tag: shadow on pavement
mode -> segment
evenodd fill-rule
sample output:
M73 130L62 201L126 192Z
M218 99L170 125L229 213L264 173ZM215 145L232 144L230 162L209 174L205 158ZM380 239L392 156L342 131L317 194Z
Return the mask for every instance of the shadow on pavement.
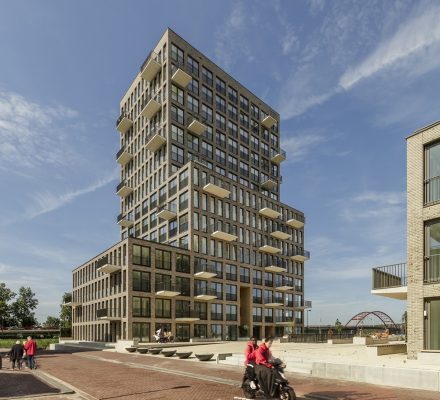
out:
M362 393L355 391L320 391L318 392L311 392L307 393L306 398L310 399L323 400L361 400L359 399L368 400L374 400L378 398L370 393ZM387 399L382 397L383 400L387 400Z
M164 389L154 390L142 392L132 393L127 394L123 395L119 395L114 397L103 397L99 399L102 400L110 400L116 398L118 398L127 397L135 395L142 395L152 393L161 392L171 390L180 389L184 389L191 388L191 386L187 385L179 385L181 386L176 386Z
M23 371L21 372L2 372L0 375L0 397L9 398L23 396L32 396L50 394L57 394L61 392L60 390L49 385L42 381L32 374Z

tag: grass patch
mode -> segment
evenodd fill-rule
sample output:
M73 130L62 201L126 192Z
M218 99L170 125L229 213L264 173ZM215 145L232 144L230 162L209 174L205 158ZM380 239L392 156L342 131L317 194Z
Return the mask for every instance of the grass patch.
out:
M35 338L34 339L37 343L37 348L39 349L43 349L47 348L50 344L59 342L59 338L45 338L41 339ZM0 348L5 348L9 349L15 344L17 340L23 341L25 339L19 338L15 339L0 339Z

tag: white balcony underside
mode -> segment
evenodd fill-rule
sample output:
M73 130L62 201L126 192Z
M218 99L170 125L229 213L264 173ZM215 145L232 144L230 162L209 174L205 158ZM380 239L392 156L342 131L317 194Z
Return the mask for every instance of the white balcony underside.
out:
M213 195L221 198L225 198L229 196L230 195L230 191L214 184L210 183L207 183L203 188L204 191Z
M125 228L129 228L133 226L134 222L126 219L121 219L118 223L119 225Z
M121 321L121 317L104 316L103 317L99 317L97 318L98 320L107 321Z
M261 185L263 189L270 190L276 187L277 183L274 180L270 179L265 181Z
M283 303L273 302L271 303L265 303L264 305L267 307L279 307L283 306Z
M206 125L199 121L195 120L194 120L189 124L188 129L190 132L195 134L199 136L203 134L206 131L207 127Z
M301 255L295 255L290 257L292 261L293 260L296 261L303 262L309 259L308 257Z
M217 274L212 272L202 271L201 271L194 274L194 277L206 279L209 279L214 277L218 275Z
M276 288L276 290L283 291L287 291L295 289L292 287L294 286L290 286L284 285L286 286L281 286Z
M286 269L284 267L280 267L275 265L265 266L265 270L269 272L277 272L275 273L282 272L286 272Z
M291 239L291 235L287 233L280 231L275 231L271 233L271 236L278 239L282 240L286 240Z
M118 190L117 194L122 197L126 197L127 196L133 192L133 190L132 188L127 186L123 186Z
M111 264L105 264L97 269L97 271L102 273L109 274L116 272L121 270L121 266L119 266Z
M273 246L268 245L264 245L259 247L259 251L262 252L273 254L276 254L281 252L281 249L273 247Z
M199 318L181 317L183 318L175 318L175 321L178 322L193 322L198 321L201 319Z
M154 59L150 59L145 67L141 72L141 76L144 80L149 81L153 79L160 70L161 68L161 64L155 60Z
M151 119L161 108L161 104L156 100L151 98L142 110L141 115L148 119Z
M304 223L298 220L294 219L291 219L286 222L288 226L290 226L297 229L300 229L304 227Z
M264 126L268 129L272 128L272 126L276 123L276 119L275 119L271 116L266 116L261 122L263 126Z
M399 287L387 288L371 290L371 294L377 295L390 298L401 300L407 300L407 286L403 286Z
M161 290L156 292L156 296L165 297L174 297L180 295L180 292L168 290Z
M268 207L265 207L259 210L259 212L260 214L273 219L277 218L281 216L281 213Z
M127 117L123 117L121 121L119 123L117 127L117 130L121 133L126 133L129 128L133 125L132 121L128 118Z
M215 232L211 233L211 237L229 242L237 240L238 237L235 235L230 234L222 231L213 231Z
M174 73L172 76L172 81L183 88L187 88L185 87L190 83L192 79L191 76L181 69L179 67Z
M81 303L80 302L70 301L72 302L67 302L63 304L64 306L69 307L76 307L81 305Z
M167 210L161 210L158 214L157 212L157 216L162 219L169 220L176 218L177 213Z
M271 161L277 164L279 164L286 159L285 158L281 153L276 153L271 159Z
M209 295L197 295L196 298L200 300L213 300L217 298L217 296Z
M118 156L117 162L122 165L124 165L128 163L133 157L134 156L130 153L126 151L123 151L119 157Z
M146 145L146 148L152 152L155 152L163 146L166 142L166 138L158 134L155 134L149 141Z

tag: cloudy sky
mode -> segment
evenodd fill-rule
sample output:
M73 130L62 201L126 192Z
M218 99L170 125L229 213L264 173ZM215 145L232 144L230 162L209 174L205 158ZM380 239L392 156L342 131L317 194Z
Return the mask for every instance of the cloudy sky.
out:
M281 113L283 146L289 154L282 168L283 179L282 200L306 212L306 247L313 255L306 267L306 297L314 302L309 323L347 322L352 315L365 310L383 310L399 321L405 303L370 296L371 267L406 260L405 191L405 137L415 129L440 118L440 3L435 1L231 1L123 1L3 0L0 16L0 176L1 189L0 226L0 279L16 290L21 285L31 285L40 301L38 318L57 313L62 293L71 287L71 269L119 240L115 221L119 203L114 189L117 179L115 156L120 141L114 126L120 99L146 56L168 25Z

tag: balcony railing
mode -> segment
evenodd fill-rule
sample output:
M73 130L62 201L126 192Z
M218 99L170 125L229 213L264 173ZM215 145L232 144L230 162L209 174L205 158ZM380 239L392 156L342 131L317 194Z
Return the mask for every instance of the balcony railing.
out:
M207 279L214 277L217 275L217 271L215 267L211 264L207 262L195 262L194 265L194 276L199 277Z
M104 308L100 309L96 309L96 315L97 319L103 319L114 320L121 319L121 309L113 308Z
M222 180L211 174L209 177L200 180L200 186L202 186L204 191L215 196L222 198L228 197L230 194L230 186Z
M260 241L257 241L254 245L254 247L258 247L259 251L268 253L273 254L280 253L281 251L281 246L278 241L270 239L264 239Z
M200 316L201 312L189 309L187 310L176 310L175 313L175 318L178 319L198 320L200 319Z
M177 212L177 206L174 202L169 204L164 204L157 209L157 216L163 219L169 220L172 219L176 218Z
M397 264L384 266L373 268L373 280L372 285L373 290L391 288L399 287L403 286L407 286L407 268L406 263Z
M297 261L304 261L310 259L310 252L301 248L295 248L295 249L288 253L288 256Z
M211 288L207 287L195 287L195 296L205 297L209 297L213 299L216 298L217 298L217 291Z
M228 241L232 241L237 240L237 227L234 225L229 224L231 223L226 223L221 221L217 221L216 223L208 227L208 231L211 235L213 237L222 240Z
M171 66L171 71L172 81L183 88L187 88L185 87L190 83L192 79L190 75L185 71L186 69L183 62L179 62L173 61L173 63Z
M271 149L270 155L272 161L278 164L286 159L286 151L280 148L279 150L275 150Z
M156 282L155 285L155 290L157 295L160 292L164 294L165 295L173 296L178 295L182 292L182 286L174 282L166 281L164 282Z
M424 282L427 283L435 283L440 282L440 254L436 254L425 257L424 264Z

